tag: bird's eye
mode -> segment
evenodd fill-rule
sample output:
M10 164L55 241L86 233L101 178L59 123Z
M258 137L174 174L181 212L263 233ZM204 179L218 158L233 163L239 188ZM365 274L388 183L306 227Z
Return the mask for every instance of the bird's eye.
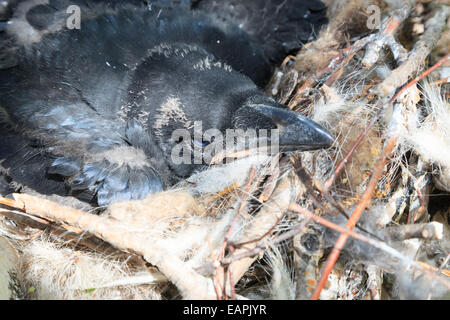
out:
M210 143L209 141L193 139L193 142L194 146L198 147L203 148L209 145Z

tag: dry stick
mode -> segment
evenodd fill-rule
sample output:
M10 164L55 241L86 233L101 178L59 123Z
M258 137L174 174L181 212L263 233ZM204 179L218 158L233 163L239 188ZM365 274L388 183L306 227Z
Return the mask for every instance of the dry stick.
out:
M316 196L313 190L318 190L326 199L337 211L348 219L350 218L347 213L345 209L338 203L327 193L322 193L323 188L318 180L314 178L301 166L301 162L297 159L292 157L291 161L293 165L297 176L305 187L308 194L313 202L315 206L328 213L333 215L337 214L334 211L322 205L319 200ZM379 238L374 234L362 227L357 225L356 227L361 231L365 232L375 238Z
M260 238L269 234L266 230L271 230L280 218L283 217L290 204L298 193L301 186L297 183L295 175L290 173L283 176L278 183L270 200L265 204L254 218L252 223L246 228L238 240L240 242L249 242L245 245L235 249L237 255L252 249L258 246L258 244L247 240L251 239ZM233 282L236 284L258 257L245 256L247 257L232 262L233 278ZM220 262L223 264L223 258Z
M391 137L387 142L382 155L376 167L375 168L366 190L361 200L356 207L346 225L350 231L352 230L358 221L361 215L370 202L379 179L383 172L384 167L388 160L388 157L394 148L398 137ZM338 239L332 251L328 257L325 266L318 284L312 296L313 301L319 299L321 291L326 283L328 276L331 272L348 238L348 234L341 234Z
M274 245L291 238L298 234L304 230L304 224L298 224L287 232L280 235L270 241L266 243L260 243L256 245L253 249L249 249L224 258L221 262L224 266L240 260L255 256L264 250L270 245Z
M402 225L393 227L389 227L386 229L386 233L389 238L396 241L402 241L408 239L416 238L423 239L432 239L441 240L443 236L443 224L436 222L429 223L415 224Z
M235 215L234 216L230 226L225 236L220 254L223 254L229 242L229 239L233 230L233 226L237 223L237 219L241 214L247 204L247 200L249 196L250 192L250 190L255 174L255 168L253 165L250 169L250 170L246 187L242 197L239 209L237 210Z
M355 42L352 46L345 49L340 53L333 57L330 62L327 66L317 71L314 75L307 79L299 89L291 100L288 105L290 109L293 109L298 103L309 89L310 89L323 78L327 75L330 74L328 78L331 77L336 78L334 75L340 71L351 59L354 55L362 49L372 40L372 36L368 36Z
M447 77L445 78L431 82L432 85L436 85L436 86L445 84L450 83L450 77Z
M116 287L127 286L131 285L132 286L140 285L144 285L152 283L166 282L167 278L164 275L157 271L152 272L147 275L132 276L126 277L116 281L110 282L104 285L96 286L96 289ZM87 290L91 289L91 287L87 287L81 290Z
M335 199L328 194L323 192L323 187L318 180L312 177L301 165L300 161L293 158L291 158L292 163L295 169L296 174L305 187L308 194L313 202L315 206L326 212L333 215L337 213L322 205L319 200L315 195L314 190L318 190L325 198L337 211L348 219L350 218L346 211L340 204L335 201ZM357 225L356 227L361 231L365 232L376 238L378 238L377 236L362 227Z
M405 60L407 52L402 46L395 41L394 35L403 21L409 16L412 8L412 1L407 0L401 9L395 10L394 12L384 25L379 31L375 40L367 45L365 55L362 61L362 65L366 68L370 67L378 61L379 57L379 53L383 47L388 46L390 47L396 61L401 62Z
M391 75L377 86L377 91L381 97L387 97L396 89L408 81L408 77L420 66L429 54L439 39L445 24L446 18L449 10L444 7L439 11L427 22L427 29L422 39L417 42L407 61L396 69L392 71ZM380 117L385 109L385 107L393 102L407 89L418 82L425 77L438 68L448 60L450 54L448 54L431 68L417 77L399 90L389 101L384 107L381 107L362 134L358 138L344 158L338 165L331 176L326 182L324 186L324 192L326 195L335 180L352 156L357 148ZM387 29L392 34L398 26L397 20L393 20Z
M237 243L233 243L232 246L233 248L237 248L242 247L246 245L254 243L259 242L265 238L270 234L271 234L273 230L277 227L281 220L282 220L283 216L280 216L277 220L275 224L265 233L261 236L256 239L250 240L243 242Z
M382 242L372 239L350 230L349 229L335 224L309 211L294 203L290 205L290 210L301 214L323 225L324 226L334 230L358 240L359 240L388 253L395 257L403 260L406 258L400 253L394 249ZM439 274L429 271L431 270L438 271L438 269L433 269L429 266L425 264L420 262L416 262L411 260L409 263L418 269L438 280L450 289L450 282L440 277Z
M338 213L331 209L324 206L320 203L319 199L317 199L316 195L312 192L310 188L309 189L308 186L306 191L310 197L313 202L314 205L327 213L332 215L336 215ZM329 202L335 209L336 210L343 215L348 219L350 218L343 208L330 196L326 194L325 193L326 198ZM380 239L379 237L371 232L360 226L356 225L356 228L363 232L364 232L370 235L375 238Z
M256 167L252 166L249 173L246 186L240 204L239 208L236 212L233 218L229 228L225 236L221 249L218 254L218 260L222 259L225 251L229 244L229 239L232 233L234 225L236 224L238 218L242 213L247 204L247 200L249 196L251 187L255 174L255 168ZM224 283L222 284L220 280L224 272L223 268L221 264L217 264L214 280L218 282L220 287L224 289L223 297L226 297L226 281L228 280L226 276L224 276ZM230 278L230 286L234 282ZM222 297L218 294L217 299L219 299ZM230 290L232 291L235 289L233 288Z
M446 19L450 12L450 8L445 6L441 6L437 8L436 14L425 23L426 31L423 36L414 46L414 48L409 55L407 60L397 68L392 71L391 75L380 84L377 89L378 96L387 97L398 88L408 81L409 76L414 73L425 60L440 38L446 23Z
M367 135L374 125L378 120L382 113L383 108L380 108L376 115L372 119L368 126L366 128L360 135L349 151L341 161L333 172L330 178L325 182L324 187L321 191L326 195L329 195L329 190L342 170L343 170L347 163L351 158L356 150Z
M15 208L19 210L23 210L25 208L18 207L19 205L15 200L6 198L0 196L0 204L10 207Z
M416 262L421 266L427 270L435 271L435 272L439 273L448 277L450 277L450 270L448 270L440 268L433 267L427 264L420 261Z
M259 202L263 203L269 200L272 194L276 187L277 183L278 180L281 173L278 161L272 161L271 166L271 173L266 183L264 188L259 197Z
M232 300L236 300L236 293L234 280L232 271L232 267L231 264L228 268L228 278L230 283L231 297ZM235 253L234 252L234 248L231 244L230 249L231 254Z
M395 135L389 137L384 149L381 157L375 169L364 194L347 223L347 227L352 230L358 221L363 212L369 204L379 179L382 175L383 169L388 160L388 157L394 148L398 137ZM312 296L313 301L319 299L321 291L325 284L348 238L348 234L341 234L338 239L332 251L327 259L325 266L318 284ZM436 69L440 65L441 65L449 58L450 54L448 54L443 58L437 64L417 77L400 90L397 94L392 97L389 102L393 102L399 97L402 92Z
M219 275L220 274L216 273L214 279L214 287L217 299L223 295L223 290L218 279Z
M294 203L290 203L289 210L299 213L312 220L326 227L351 237L357 240L361 241L386 252L394 257L404 260L419 270L442 283L447 287L450 288L450 282L440 277L438 273L442 273L443 275L450 276L448 270L439 270L428 265L422 262L416 262L406 257L396 250L382 242L375 239L372 239L329 221ZM269 245L273 245L282 242L295 236L304 231L304 224L298 224L292 229L273 239L266 245L260 243L257 247L239 254L234 254L222 260L222 264L229 264L239 260L254 256L263 251Z
M11 211L13 210L7 210L0 207L0 214L14 221L19 224L23 224L36 229L43 229L47 228L50 222L47 220L27 214L17 210ZM5 205L6 201L3 200L8 200L8 207L17 209L22 210L16 207L16 203L14 200L6 199L0 196L0 203Z
M108 242L117 248L127 251L135 252L143 256L146 261L155 266L177 287L184 298L189 299L214 299L215 295L212 281L198 274L177 257L170 254L164 249L160 247L152 241L146 241L146 239L128 230L118 221L112 218L99 216L91 214L78 210L60 205L45 199L41 199L25 194L13 194L16 201L12 203L13 207L22 209L28 213L57 221L63 222L71 226L75 226L92 234Z
M349 151L344 158L338 165L331 176L326 182L324 186L323 193L327 194L330 188L334 182L337 177L350 159L354 153L357 148L380 117L385 109L384 107L378 111L364 131L358 138L357 140ZM387 105L392 103L406 90L417 83L424 78L441 66L450 58L450 54L447 54L445 57L438 61L435 65L418 76L402 88L388 101Z
M49 230L49 226L51 229L51 234L61 237L68 241L76 243L77 245L81 245L96 251L100 249L109 247L110 245L95 237L81 237L83 231L75 230L76 232L72 231L73 227L68 230L67 226L54 224L47 220L16 210L13 211L0 208L0 215L4 216L20 225L22 224L35 229L44 230ZM14 207L17 203L13 200L8 199L11 207ZM4 198L0 197L0 203L4 204Z
M450 253L449 253L442 263L438 271L441 272L442 272L450 259ZM450 276L449 274L448 276Z
M312 77L308 78L304 83L297 91L295 95L291 100L288 108L293 109L309 88L310 90L315 84L319 82L325 77L327 77L326 83L329 87L341 76L341 71L350 61L354 56L357 53L369 44L380 40L387 39L393 35L404 20L408 17L411 10L412 2L408 0L402 9L396 11L387 21L385 26L377 33L363 38L357 41L351 46L345 49L340 53L333 57L328 65L315 73Z

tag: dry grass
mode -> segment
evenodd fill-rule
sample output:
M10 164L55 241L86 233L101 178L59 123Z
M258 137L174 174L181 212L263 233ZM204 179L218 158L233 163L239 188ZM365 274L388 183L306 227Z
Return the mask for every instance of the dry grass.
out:
M32 197L17 194L16 201L1 202L17 210L0 211L0 230L10 238L20 258L7 268L16 284L15 297L35 299L134 299L221 298L308 299L313 292L323 299L359 299L448 297L448 254L450 250L448 219L450 212L441 195L450 196L450 110L448 95L449 84L439 80L441 68L401 93L394 101L389 101L395 91L442 58L449 50L442 27L449 15L448 7L425 3L420 10L408 1L379 2L386 20L379 32L368 33L364 20L366 2L354 0L330 6L331 25L320 33L317 40L305 46L293 59L295 63L285 63L276 73L280 81L274 81L267 90L294 109L329 128L337 139L331 149L284 157L278 171L270 166L270 159L241 159L225 166L214 166L166 192L150 196L144 200L112 205L102 216L95 216ZM410 50L407 63L385 50L379 51L379 60L371 65L362 64L373 41L385 41L386 48L393 50L392 40L404 32L413 16L423 18L425 36L417 36L401 46ZM325 262L338 239L343 247L334 261ZM409 9L401 13L392 8L407 4ZM350 155L340 171L336 169L346 156ZM355 230L347 232L341 228L346 225ZM442 231L430 236L429 229ZM328 287L320 287L328 278ZM61 225L67 232L56 231ZM368 127L376 115L378 120ZM278 182L268 187L268 181Z

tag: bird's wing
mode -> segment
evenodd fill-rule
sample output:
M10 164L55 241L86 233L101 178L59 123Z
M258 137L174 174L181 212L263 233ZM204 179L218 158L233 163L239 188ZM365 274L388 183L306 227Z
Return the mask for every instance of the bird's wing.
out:
M131 128L126 117L120 122L120 100L122 96L119 84L121 78L127 75L125 69L119 70L99 62L91 63L87 59L83 64L75 59L83 59L82 55L65 54L49 48L40 49L38 45L49 46L43 41L35 47L35 54L21 56L22 61L18 66L0 71L0 92L1 130L3 149L0 153L1 168L17 183L29 186L39 192L64 194L64 184L68 186L73 193L90 202L96 194L99 205L123 199L136 199L162 189L162 181L150 163L140 145L133 145L129 140ZM141 129L141 140L150 139ZM65 41L63 36L50 41ZM86 51L85 59L89 58L91 51ZM151 140L145 145L152 146ZM52 176L57 179L49 180Z
M0 145L0 194L5 195L20 191L23 186L46 195L54 194L67 195L64 183L61 179L57 180L48 179L47 170L54 160L54 156L49 155L37 140L29 139L20 133L16 132L3 123L0 126L0 135L2 143Z
M92 201L96 195L98 204L103 205L119 200L141 198L147 194L162 190L162 181L141 147L130 143L129 138L138 129L127 124L114 121L100 114L80 98L75 89L56 86L44 89L36 88L21 91L17 89L11 94L2 96L2 120L0 126L0 134L2 138L2 146L0 150L0 160L2 171L17 183L27 186L41 193L66 195L68 191L87 201ZM145 132L141 129L140 139L145 140ZM13 108L14 104L20 105L20 108ZM146 145L153 145L150 140Z
M49 56L52 51L59 50L58 56L70 57L77 69L70 69L67 76L87 78L86 74L92 67L92 59L97 57L98 66L116 68L133 67L145 57L147 50L163 42L170 43L178 42L191 43L204 48L218 59L232 66L234 70L241 72L250 77L256 84L263 86L271 75L271 66L265 55L260 43L251 37L243 30L234 24L218 22L211 13L197 10L189 15L187 5L188 1L181 1L182 5L176 0L119 1L101 0L97 1L79 0L49 0L47 4L39 4L47 1L33 0L25 0L16 6L14 15L7 25L7 33L18 39L18 45L33 46L45 39L45 44L40 44L40 50ZM67 30L66 25L72 15L66 11L72 5L79 5L81 18L80 29ZM79 68L84 65L79 57L85 57L89 54L90 60L86 68ZM91 89L94 83L83 83ZM52 34L58 34L52 42ZM2 52L9 51L2 48ZM94 72L90 72L91 78ZM63 29L64 35L60 34ZM0 59L0 69L2 64ZM98 74L98 70L93 70Z
M266 55L272 63L278 63L283 60L286 56L296 50L300 49L302 45L313 40L322 25L327 23L326 12L326 6L319 0L204 0L192 0L192 5L193 9L204 12L219 19L230 21L240 27L246 32L257 40L264 49Z
M160 37L169 35L168 40L178 40L190 42L194 37L198 44L202 44L219 59L225 61L237 71L242 72L251 78L256 84L263 86L271 75L271 64L279 64L287 55L296 51L305 43L311 41L318 32L321 26L327 22L325 5L319 0L155 0L50 0L46 1L34 0L18 1L14 9L18 12L26 12L26 21L40 31L54 28L58 23L58 19L67 18L66 9L71 5L80 5L82 15L95 15L95 11L114 11L128 6L133 16L121 15L132 22L129 29L120 30L119 34L128 36L121 38L127 46L132 45L133 53L137 48L136 44L142 42L141 48ZM105 32L111 32L116 24L121 24L125 21L115 21L113 17L108 27L99 20L98 31L105 27ZM198 14L195 21L186 19L186 15L180 15L178 10L185 10L190 8ZM141 24L149 21L149 17L156 13L160 19L152 19L160 23ZM211 18L216 28L209 29ZM183 17L174 23L173 16ZM169 29L178 23L180 29ZM147 14L142 16L142 8L146 8ZM22 33L29 38L36 34ZM224 41L223 33L227 34L228 41ZM221 26L221 30L216 29Z
M225 23L219 24L216 19L205 16L202 11L212 15L206 4L195 3L197 14L183 14L181 7L151 5L157 2L172 3L171 0L148 1L147 6L141 6L137 0L131 6L124 1L50 0L28 0L18 2L15 13L7 27L7 36L1 52L12 52L14 58L5 64L0 59L0 87L1 135L5 145L10 147L0 153L1 166L14 180L27 182L26 171L35 173L34 181L40 180L43 172L60 177L75 192L90 192L97 195L99 204L106 204L116 200L138 198L162 188L162 182L146 155L156 154L155 150L144 153L145 148L155 148L152 139L142 127L127 115L122 116L122 107L129 109L130 94L127 90L136 66L147 57L149 49L161 44L160 41L194 43L248 76L257 84L263 85L270 71L270 66L257 42L248 37L243 30L252 31L253 22L242 28ZM68 29L65 24L69 14L66 10L72 4L81 5L81 29ZM257 1L250 0L249 8L257 11ZM269 8L272 2L262 1ZM257 18L247 18L255 23ZM11 45L11 36L15 41Z

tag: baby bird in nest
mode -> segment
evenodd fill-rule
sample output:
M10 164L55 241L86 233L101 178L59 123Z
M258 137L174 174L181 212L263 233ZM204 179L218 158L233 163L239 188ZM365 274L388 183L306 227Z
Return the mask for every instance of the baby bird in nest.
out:
M181 145L184 151L201 152L218 142L204 134L210 128L226 135L227 129L243 129L267 130L278 129L278 139L268 136L268 143L276 143L281 152L311 150L329 147L334 140L329 132L314 122L291 111L263 93L262 89L269 79L273 68L288 54L300 48L326 20L324 4L315 0L186 1L162 0L147 1L27 0L13 2L3 14L12 13L7 23L3 22L0 34L1 57L0 64L0 182L7 183L0 191L5 192L25 186L43 194L72 195L86 202L102 206L118 201L141 199L149 194L161 191L211 164L207 161L179 161L172 150ZM178 129L188 133L180 137L173 136ZM249 150L249 142L241 147Z

